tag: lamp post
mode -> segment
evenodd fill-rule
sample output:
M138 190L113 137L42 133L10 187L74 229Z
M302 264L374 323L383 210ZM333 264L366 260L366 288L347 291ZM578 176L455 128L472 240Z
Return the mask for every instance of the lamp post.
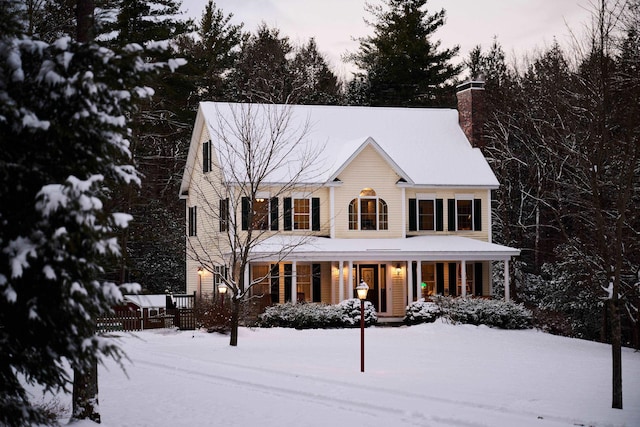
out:
M357 287L356 286L357 295L360 300L361 306L360 326L361 330L361 372L364 372L364 303L367 297L368 289L369 291L369 286L362 279Z
M218 284L218 291L220 295L221 308L221 312L224 308L224 298L228 288L227 289L227 285L223 283L219 283L221 284Z

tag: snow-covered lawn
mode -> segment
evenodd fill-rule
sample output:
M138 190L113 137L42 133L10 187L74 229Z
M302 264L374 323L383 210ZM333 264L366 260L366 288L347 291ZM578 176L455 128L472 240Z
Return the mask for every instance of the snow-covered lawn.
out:
M241 329L238 348L229 347L227 336L197 331L158 330L141 332L121 337L121 344L132 361L127 366L128 377L111 362L99 370L100 410L104 426L297 426L365 426L369 427L430 426L640 426L640 353L623 348L624 410L611 410L611 357L608 345L555 336L532 330L502 330L465 325L438 323L398 328L376 327L366 329L366 364L364 373L360 372L360 329L329 330Z

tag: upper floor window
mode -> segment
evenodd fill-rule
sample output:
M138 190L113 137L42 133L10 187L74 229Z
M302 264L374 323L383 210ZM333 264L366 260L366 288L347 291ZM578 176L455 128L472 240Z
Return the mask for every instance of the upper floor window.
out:
M456 208L457 226L457 230L472 230L472 223L473 211L472 200L456 200Z
M286 197L283 199L284 207L284 225L283 227L285 231L298 230L307 230L320 231L320 198L312 197L306 197L302 195L294 195L294 197Z
M388 208L386 202L377 196L375 191L370 188L365 188L360 193L359 197L351 201L349 205L349 230L388 230Z
M482 231L482 203L481 199L474 199L472 195L462 195L448 201L448 227L450 231L458 230L459 231Z
M212 170L211 163L212 165L212 145L211 141L208 141L203 143L203 154L202 158L203 160L203 164L202 168L203 172L208 172Z
M309 199L293 199L293 230L309 230L311 225L310 223L311 213L311 204Z
M443 200L436 198L435 194L419 194L416 195L416 198L409 199L409 231L443 231Z
M242 197L242 229L248 231L249 227L253 230L278 230L278 197L269 197L268 194L259 194L252 200L248 197Z

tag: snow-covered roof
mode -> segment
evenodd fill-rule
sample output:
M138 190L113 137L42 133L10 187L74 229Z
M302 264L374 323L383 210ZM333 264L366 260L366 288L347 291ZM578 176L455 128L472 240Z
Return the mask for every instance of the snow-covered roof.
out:
M157 294L155 295L125 295L124 298L125 302L130 302L142 308L166 308L166 295L162 294Z
M302 236L273 235L254 247L251 254L252 261L268 260L274 256L283 256L283 248L291 248L285 256L285 260L303 260L326 261L357 259L374 260L419 260L428 261L457 260L504 260L520 254L520 250L497 244L459 236L449 235L429 235L404 238L358 238L348 239Z
M373 145L390 163L397 173L411 184L422 186L448 186L497 188L499 184L480 150L471 146L459 125L457 110L437 108L412 108L294 105L290 106L201 102L180 194L188 190L188 181L196 157L200 129L205 126L213 137L214 147L224 123L230 124L240 112L251 108L252 114L267 115L274 109L291 108L288 125L293 132L308 123L310 127L304 141L310 145L323 147L323 158L317 158L323 173L314 175L310 182L323 183L330 181L353 159L354 155L368 145ZM271 182L287 182L284 169L281 176L273 175Z

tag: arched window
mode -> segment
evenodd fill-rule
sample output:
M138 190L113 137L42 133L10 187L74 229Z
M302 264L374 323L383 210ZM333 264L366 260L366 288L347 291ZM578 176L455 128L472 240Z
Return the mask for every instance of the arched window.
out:
M354 199L350 202L348 211L349 217L349 230L388 230L388 210L386 202L378 197L373 189L369 188L365 188L360 192L359 197Z

